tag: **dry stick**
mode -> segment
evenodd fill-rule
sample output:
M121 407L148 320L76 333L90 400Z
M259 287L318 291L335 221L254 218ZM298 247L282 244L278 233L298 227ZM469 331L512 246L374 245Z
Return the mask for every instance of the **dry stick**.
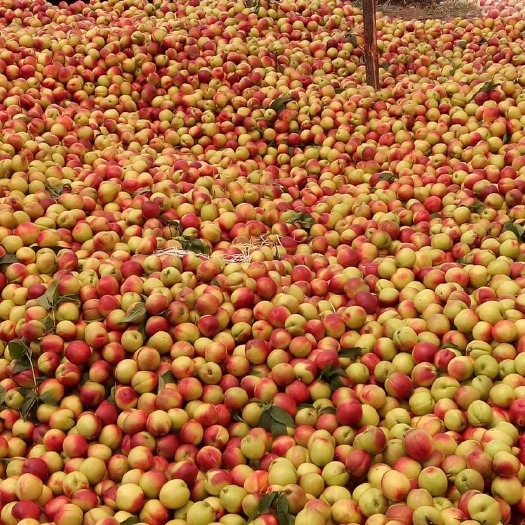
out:
M364 58L365 58L366 82L376 90L379 90L379 62L377 42L376 19L376 0L362 0L363 9L365 50Z

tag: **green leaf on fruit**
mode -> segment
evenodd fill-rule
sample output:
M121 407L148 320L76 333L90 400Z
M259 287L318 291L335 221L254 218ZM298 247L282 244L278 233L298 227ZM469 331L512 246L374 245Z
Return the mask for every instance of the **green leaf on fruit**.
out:
M446 343L440 346L441 349L452 349L456 350L461 351L461 348L458 346L454 344L450 343Z
M273 420L278 422L288 427L295 427L295 422L293 417L287 412L281 408L276 406L272 406L269 410L271 416Z
M294 518L289 512L289 506L288 501L283 494L278 498L276 508L276 517L280 525L289 525L293 522Z
M47 332L51 331L54 327L55 326L55 322L51 316L48 316L41 320L41 321L45 328L46 333Z
M209 248L202 240L182 236L177 239L181 244L183 250L191 251L197 254L209 255Z
M353 347L349 348L345 348L341 350L338 354L340 358L351 358L349 359L355 358L361 354L362 350L362 348L358 347Z
M48 250L50 250L57 254L61 251L65 249L63 246L54 246L42 248L38 244L34 244L29 247L36 253L43 249Z
M479 214L480 213L484 211L487 207L486 205L480 202L476 202L474 203L468 207L470 211L474 212Z
M244 419L238 413L234 412L232 414L232 419L239 422L245 423Z
M176 379L172 372L170 371L163 373L161 377L163 379L166 384L171 383L171 384L176 383Z
M333 377L335 378L330 379L330 386L333 391L334 391L345 386L342 380L338 377Z
M30 351L24 340L15 340L8 343L8 347L9 353L12 359L16 359L18 360L23 358L23 357L28 355Z
M262 413L258 423L258 426L268 431L271 431L273 420L269 410L266 410L262 412Z
M355 35L352 31L350 31L345 34L346 41L352 45L353 47L357 47L358 45L357 37Z
M277 437L287 435L287 429L286 425L283 424L274 420L272 422L270 431L272 435L273 438Z
M138 523L140 523L140 520L135 516L131 516L127 518L124 521L120 522L120 525L135 525Z
M172 232L173 236L174 237L178 237L182 235L183 229L179 221L175 220L163 220L164 224L169 227Z
M38 404L38 399L37 395L34 391L30 390L28 394L26 394L25 399L22 405L20 410L21 416L24 421L31 420L35 420L36 413L36 409Z
M74 305L80 306L81 304L80 299L79 301L78 295L74 294L69 294L71 295L59 296L56 300L54 306L56 306L65 302L68 302L76 304Z
M37 299L37 303L45 309L48 310L52 308L55 304L57 297L59 280L57 279L51 282L48 286L46 292L42 296Z
M319 411L319 415L330 414L335 414L336 412L336 408L334 407L329 407L331 406L323 408Z
M315 224L315 220L311 214L304 212L299 212L294 214L285 222L289 224L299 223L303 229L309 231L311 227Z
M18 260L15 254L4 254L4 255L0 257L0 265L4 265L16 263Z
M282 96L284 97L279 97L275 100L269 105L269 109L275 110L277 114L278 113L283 109L284 109L287 103L293 100L291 97L287 96Z
M62 185L52 186L48 185L44 186L49 193L51 197L55 199L59 197L63 194L65 190L71 190L71 186L68 184L64 184Z
M0 405L3 405L7 391L6 390L3 386L0 385Z
M480 89L476 89L475 91L471 92L471 95L468 101L469 102L474 99L475 96L479 93L483 93L488 94L490 93L501 84L495 83L493 81L489 81L482 84L482 85Z
M141 321L145 317L146 313L146 308L144 303L136 303L129 311L126 316L123 320L123 322L134 323Z
M133 193L133 196L136 196L147 193L152 193L152 191L151 187L144 187L139 189Z
M115 386L114 384L110 390L110 393L108 397L108 401L114 405L116 405L115 395L116 389L116 383Z
M525 232L525 230L522 226L511 221L509 221L503 224L502 232L510 231L517 237L517 239L521 239L523 236Z
M26 359L17 359L14 364L13 367L12 371L14 375L18 374L25 371L30 370L32 367L30 362Z
M258 510L259 514L264 514L268 513L276 501L280 493L274 491L264 495L259 504Z
M379 176L378 180L379 182L384 181L391 183L398 179L399 177L398 175L391 172L384 172Z
M298 405L298 410L305 409L310 409L314 407L314 405L310 403L302 403Z
M256 376L254 377L264 378L265 376L263 372L259 370L253 369L249 372L249 375Z
M56 400L50 392L44 392L43 394L39 396L40 401L45 404L53 406L58 406L58 404Z

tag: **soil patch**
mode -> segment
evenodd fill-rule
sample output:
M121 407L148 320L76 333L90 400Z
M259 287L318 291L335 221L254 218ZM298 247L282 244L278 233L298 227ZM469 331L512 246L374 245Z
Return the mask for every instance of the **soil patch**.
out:
M400 18L406 20L418 20L435 19L448 20L456 18L474 18L481 15L481 11L477 5L468 0L382 0L378 0L377 8L378 12L393 18Z

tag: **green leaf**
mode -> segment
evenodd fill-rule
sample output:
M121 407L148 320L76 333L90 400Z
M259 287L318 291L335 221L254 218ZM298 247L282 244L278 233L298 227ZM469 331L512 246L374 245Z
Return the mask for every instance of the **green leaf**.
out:
M354 47L358 47L358 43L357 39L355 35L352 31L350 31L345 34L345 37L348 43L349 43Z
M5 396L7 392L5 388L4 387L0 385L0 405L2 405L3 404L5 400Z
M161 376L164 381L166 384L171 383L176 383L177 381L175 377L171 371L167 371Z
M65 302L70 302L75 304L79 307L81 303L78 297L78 295L74 294L76 295L71 295L59 296L56 301L55 305L61 304Z
M304 409L305 408L309 409L314 408L314 405L310 403L302 403L298 405L298 410Z
M201 254L208 255L209 253L209 248L202 240L198 239L192 239L189 243L187 249L197 254Z
M58 405L52 394L49 392L44 392L39 398L41 402L52 406L58 406Z
M358 347L352 347L348 348L345 348L341 350L338 354L340 358L354 358L360 355L362 351L362 348Z
M136 303L129 311L126 316L122 321L130 323L135 323L143 319L146 314L146 308L144 303Z
M474 203L468 207L470 211L474 212L479 214L480 213L486 209L487 207L486 205L480 202L476 202Z
M232 419L239 422L245 422L244 420L238 413L234 412L232 414Z
M432 219L439 219L441 216L441 214L437 212L430 215L431 220Z
M268 513L277 499L280 493L274 491L264 495L259 504L258 510L259 514L264 514Z
M319 411L319 415L330 414L336 414L336 408L334 407L325 407Z
M175 220L163 220L163 223L170 228L174 237L177 237L182 235L183 229L179 221Z
M30 362L26 359L17 359L14 364L13 369L13 374L17 374L23 372L32 368L32 366Z
M288 501L284 495L282 495L277 499L276 512L276 517L280 525L288 525L290 522L289 506Z
M50 247L45 247L46 250L50 250L54 252L54 253L58 253L63 250L68 248L65 248L61 246L52 246ZM35 253L37 253L43 248L38 245L38 244L34 244L29 247L32 248Z
M120 525L135 525L138 523L140 523L140 520L135 516L131 516L127 518L124 521L120 522Z
M18 260L15 254L4 254L4 255L0 257L0 265L7 264L12 264L18 262Z
M35 417L35 413L34 413L38 403L38 399L36 394L34 391L30 391L30 394L27 395L25 400L21 407L20 411L21 415L24 420L33 420Z
M114 405L116 405L115 397L116 385L116 383L110 390L110 394L108 397L108 401Z
M454 344L450 343L446 343L441 346L441 349L452 349L456 350L461 351L461 348L458 346Z
M259 370L253 369L251 371L250 369L249 375L256 376L254 377L264 378L265 376L263 372Z
M64 193L64 190L71 190L71 185L67 184L52 186L46 184L45 189L49 192L51 197L56 199L57 198Z
M295 423L294 418L287 412L281 408L276 406L272 406L269 410L272 419L286 426L286 427L290 427L295 428Z
M271 424L271 433L273 438L277 437L287 435L287 429L286 425L283 424L274 420L273 420Z
M133 193L133 196L136 196L147 193L152 193L152 191L151 187L144 187L137 190Z
M28 347L23 339L19 340L15 340L8 343L8 348L10 356L14 359L21 359L25 356L27 356L30 351Z
M291 97L287 96L282 96L284 97L279 97L275 100L269 105L269 109L271 109L277 112L278 113L285 107L287 103L293 100Z
M49 316L48 316L41 320L41 321L45 328L45 331L48 332L52 330L54 328L55 324L54 320Z
M258 426L268 431L271 431L273 420L272 418L269 410L264 410L262 413L258 423Z
M48 310L54 306L57 298L58 292L58 288L59 280L53 280L48 286L46 292L42 296L37 299L37 303L44 308Z
M299 223L303 229L308 230L312 227L315 223L313 216L308 213L304 212L298 212L300 213L295 213L285 222L289 224Z
M386 181L390 183L398 179L399 177L398 175L391 172L383 172L380 176L378 180L379 181Z
M330 383L331 389L335 391L336 390L345 386L345 385L341 379L339 378L341 377L334 377L330 379Z
M525 231L525 230L522 226L511 221L507 221L509 222L504 223L502 230L503 232L510 231L519 239L524 235Z
M480 91L481 92L485 93L489 93L491 92L501 84L497 83L496 83L492 81L489 81L484 84L483 85Z

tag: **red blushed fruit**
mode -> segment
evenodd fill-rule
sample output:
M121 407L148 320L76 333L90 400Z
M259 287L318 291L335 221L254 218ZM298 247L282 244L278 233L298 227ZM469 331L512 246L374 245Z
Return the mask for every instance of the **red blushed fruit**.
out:
M338 368L340 365L338 354L335 350L324 350L318 354L315 358L315 362L320 370L324 370L330 366L333 368Z
M508 410L511 422L516 425L521 427L525 427L525 399L517 399L512 402Z
M94 413L100 418L103 426L105 426L116 423L118 418L119 411L115 405L108 401L104 400L100 404Z
M371 314L375 313L378 307L379 303L377 296L369 292L365 291L358 291L355 296L354 299L356 305L361 307L365 310L367 314Z
M372 460L372 456L368 452L359 449L355 449L350 452L347 457L345 463L347 469L350 475L354 478L359 478L365 475L369 471L371 464Z
M413 391L413 385L411 379L407 375L400 372L396 371L387 378L385 382L385 389L388 394L389 395L398 399L406 399L412 395Z
M412 356L416 364L424 362L432 363L434 358L439 348L435 344L428 342L419 342L413 347L412 352Z
M410 431L405 435L403 443L406 451L408 455L417 461L425 461L431 457L434 450L434 445L432 437L425 430L419 429L415 429Z
M297 404L295 400L291 395L284 393L277 393L274 397L272 402L274 406L281 408L287 412L294 417L298 411Z
M297 404L306 403L310 400L310 393L306 384L299 380L295 380L285 387L285 393L292 396Z
M18 501L13 507L11 511L11 516L17 520L30 519L36 520L40 517L41 511L40 507L35 502L31 501Z
M44 509L44 513L48 521L53 521L54 516L59 508L70 502L70 498L64 495L60 495L52 499L45 505Z
M82 365L86 364L91 356L91 348L85 342L81 341L74 341L69 343L65 350L65 355L68 360L76 365Z
M336 417L338 422L342 425L357 426L361 420L363 415L363 410L361 404L358 400L354 399L346 399L337 405L336 412Z
M22 464L21 469L22 473L30 473L38 477L43 481L47 479L49 472L47 463L41 458L27 458Z
M446 371L449 363L456 355L455 353L448 349L440 349L435 355L433 360L436 367L441 371Z
M368 369L370 374L373 374L376 366L381 361L380 357L375 354L375 353L370 352L366 354L361 358L361 363L365 365Z

